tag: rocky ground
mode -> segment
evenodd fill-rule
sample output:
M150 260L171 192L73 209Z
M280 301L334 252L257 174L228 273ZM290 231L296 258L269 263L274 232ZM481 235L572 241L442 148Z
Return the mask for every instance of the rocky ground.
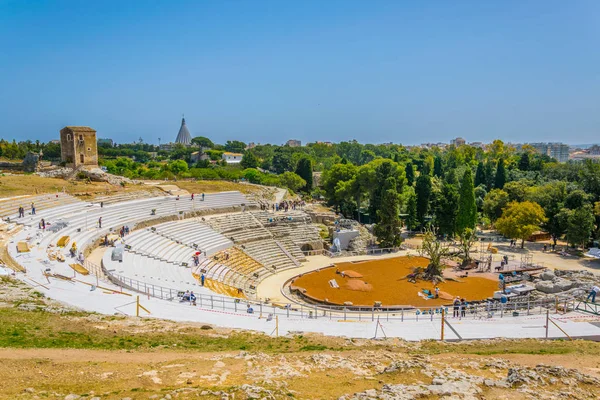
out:
M195 324L83 313L45 298L36 290L9 278L2 278L0 289L0 399L181 399L196 398L219 399L435 399L549 399L564 398L581 399L600 398L600 345L586 341L566 342L492 340L457 343L424 342L410 343L394 339L380 341L322 337L317 335L291 335L280 339Z

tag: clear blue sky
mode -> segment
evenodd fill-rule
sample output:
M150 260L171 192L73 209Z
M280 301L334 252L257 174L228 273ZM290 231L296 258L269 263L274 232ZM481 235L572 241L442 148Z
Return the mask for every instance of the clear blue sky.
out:
M110 137L121 143L143 138L147 142L174 141L184 112L192 136L206 135L220 144L228 140L281 143L288 139L342 141L414 143L445 141L460 135L471 141L564 141L570 143L600 142L600 0L411 1L391 0L247 1L70 1L0 0L0 136L5 138L53 140L64 125L88 125L96 128L100 137Z

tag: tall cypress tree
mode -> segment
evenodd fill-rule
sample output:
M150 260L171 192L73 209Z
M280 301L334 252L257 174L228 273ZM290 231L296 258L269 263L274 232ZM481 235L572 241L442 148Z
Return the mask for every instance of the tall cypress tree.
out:
M494 187L494 165L492 161L488 160L485 166L485 177L486 183L485 181L486 188L488 192Z
M384 183L382 196L381 207L377 212L379 222L374 226L374 233L378 240L381 247L395 247L401 244L401 221L399 217L399 204L400 206L399 196L396 190L396 185L395 178L389 176Z
M414 168L412 162L408 162L406 165L405 170L406 177L408 186L412 186L414 182L415 177L414 172Z
M313 185L313 180L312 161L307 157L302 157L298 162L295 173L305 180L306 184L301 190L305 192L311 192Z
M521 155L518 166L521 171L529 171L530 167L530 157L528 152L525 152Z
M447 182L443 185L440 198L441 199L436 211L436 218L439 229L439 233L443 235L454 236L457 230L456 225L458 212L459 194L457 186Z
M430 200L432 192L432 188L431 179L428 174L421 174L416 181L415 189L417 205L417 218L420 224L424 226L425 218L429 211Z
M434 160L434 169L433 167L434 172L434 176L438 177L442 177L443 175L443 171L441 158L439 157L435 157Z
M501 157L498 161L495 179L495 182L494 187L498 189L503 189L504 186L506 182L506 172L505 168L504 161Z
M413 230L417 227L418 223L417 212L417 203L416 196L413 192L408 198L407 203L407 207L406 211L407 215L405 223L408 230Z
M468 228L474 229L477 222L477 209L471 170L467 169L463 176L459 193L459 197L457 221L456 225L458 234L461 234Z
M477 167L475 177L475 187L479 186L483 184L485 185L487 184L485 171L485 167L483 161L480 161Z

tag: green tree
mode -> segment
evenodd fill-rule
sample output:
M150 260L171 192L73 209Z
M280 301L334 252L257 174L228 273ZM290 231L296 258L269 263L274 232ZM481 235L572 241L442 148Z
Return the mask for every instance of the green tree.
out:
M518 168L522 171L529 171L530 169L530 156L528 152L523 152L519 160Z
M485 171L486 187L489 192L494 186L495 175L494 174L494 163L490 160L489 159L485 165Z
M295 192L306 185L306 181L299 176L295 173L287 171L279 175L279 179L282 185L286 187Z
M307 157L302 157L298 162L296 169L296 174L300 176L301 178L305 180L306 184L301 190L309 193L313 186L313 167L312 160Z
M483 206L483 210L485 215L493 222L502 216L503 209L506 207L509 202L509 196L504 190L498 189L493 189L485 196Z
M421 275L424 279L431 280L435 282L444 280L442 276L443 271L442 260L445 257L449 254L449 247L437 239L437 232L428 229L423 237L422 244L420 251L421 255L426 256L430 261L425 271Z
M406 210L407 216L405 221L407 229L410 231L414 230L418 226L417 207L417 202L415 193L413 191L408 197L407 201Z
M505 159L501 158L498 160L495 178L495 182L494 187L498 189L503 189L506 182L506 173L504 160Z
M244 142L239 141L235 140L231 141L228 140L224 146L224 150L230 152L238 153L242 153L245 151L246 145Z
M287 171L291 171L295 170L295 165L293 159L293 148L287 147L278 147L274 152L272 160L272 164L273 168L276 173L280 174Z
M259 160L256 156L253 151L247 151L243 156L241 161L240 164L244 169L251 168L257 168L259 165Z
M407 182L408 186L413 186L413 184L415 179L414 168L412 163L410 162L408 162L405 167L406 175Z
M471 170L467 169L463 176L459 193L459 197L457 221L457 233L462 234L467 228L474 229L477 222L477 207L476 203Z
M382 198L381 208L377 210L378 218L379 222L374 226L374 233L378 240L380 247L388 248L400 246L401 240L401 221L399 217L399 207L400 203L398 193L396 189L395 177L388 177L384 184L384 190Z
M261 172L254 168L248 168L243 171L245 179L252 183L259 184L261 183Z
M474 182L475 187L477 187L481 185L486 185L487 183L485 172L485 167L483 161L479 161L476 171L475 178L475 184Z
M522 202L510 202L506 207L501 217L497 220L495 225L497 230L502 234L507 237L515 239L521 239L521 248L525 247L523 242L535 232L540 230L540 225L546 221L544 211L540 205L536 203L528 201Z
M322 185L329 203L339 209L348 199L339 195L342 193L335 191L338 189L341 182L348 182L353 180L357 173L357 167L351 164L340 164L342 163L333 165L329 170L324 172L322 178L323 182Z
M188 171L188 163L183 160L177 160L173 161L168 164L168 168L173 174L178 175L180 174Z
M192 138L191 142L196 145L200 148L212 148L214 147L214 143L208 138L200 136Z
M587 243L590 239L594 226L595 219L591 205L587 204L572 211L568 217L567 226L567 241L574 247L581 245L582 249L585 249Z
M457 187L458 186L445 182L442 187L440 199L435 215L438 228L440 234L453 237L457 230L457 221L459 198L459 193Z
M470 252L473 245L476 241L477 237L474 230L470 228L466 228L459 236L459 240L460 248L463 260L462 265L464 267L471 263L472 259L470 256Z
M423 225L425 224L425 219L429 211L430 207L430 201L432 193L432 187L431 178L426 174L421 174L416 181L415 189L417 205L416 204L417 212L417 219L420 224Z
M442 177L443 175L442 159L438 156L434 158L434 160L433 175L437 177Z

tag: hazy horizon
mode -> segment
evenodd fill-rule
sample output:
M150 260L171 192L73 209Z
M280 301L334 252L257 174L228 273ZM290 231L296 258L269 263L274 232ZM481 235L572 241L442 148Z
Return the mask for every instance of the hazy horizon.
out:
M7 140L55 140L65 125L87 125L96 129L99 137L126 143L143 138L146 143L174 142L184 113L192 136L206 136L219 144L231 139L247 142L281 144L290 139L339 142L355 139L362 143L394 142L409 145L444 142L460 136L471 142L562 142L570 144L594 144L600 136L600 54L596 49L600 31L600 2L588 0L573 1L482 2L476 1L409 3L383 0L369 3L359 0L289 3L273 1L241 2L144 2L140 1L91 3L66 0L43 2L0 1L0 90L0 137Z

